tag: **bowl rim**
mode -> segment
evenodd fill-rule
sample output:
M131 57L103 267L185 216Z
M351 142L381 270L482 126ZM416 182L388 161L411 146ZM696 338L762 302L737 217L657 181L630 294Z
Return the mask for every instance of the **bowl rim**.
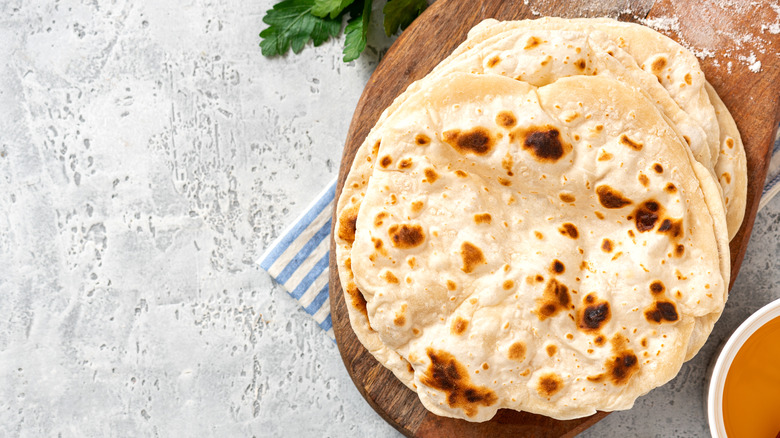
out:
M727 438L723 419L722 402L723 391L728 370L737 354L746 341L760 328L770 321L780 317L780 299L776 299L762 307L741 323L727 341L718 355L710 377L707 399L707 411L710 433L714 438Z

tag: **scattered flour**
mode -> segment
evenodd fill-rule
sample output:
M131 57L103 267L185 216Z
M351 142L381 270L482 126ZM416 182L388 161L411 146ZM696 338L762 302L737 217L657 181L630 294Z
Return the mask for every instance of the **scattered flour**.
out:
M761 61L757 60L755 55L752 51L749 56L746 57L741 55L737 57L740 61L748 65L749 70L754 73L758 73L761 69Z
M659 31L667 31L665 32L673 31L678 34L680 30L679 21L678 17L655 17L657 18L645 19L640 19L639 22L646 26L647 26Z

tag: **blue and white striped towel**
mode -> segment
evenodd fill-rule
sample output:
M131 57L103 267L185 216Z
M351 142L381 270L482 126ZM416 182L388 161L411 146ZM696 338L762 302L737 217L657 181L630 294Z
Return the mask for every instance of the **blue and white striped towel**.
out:
M294 223L281 233L280 237L267 249L260 259L259 264L265 270L290 293L326 332L334 340L328 295L330 231L332 222L332 210L334 203L336 184L335 178L315 199L312 203ZM780 190L780 139L776 139L773 154L759 208L763 208Z

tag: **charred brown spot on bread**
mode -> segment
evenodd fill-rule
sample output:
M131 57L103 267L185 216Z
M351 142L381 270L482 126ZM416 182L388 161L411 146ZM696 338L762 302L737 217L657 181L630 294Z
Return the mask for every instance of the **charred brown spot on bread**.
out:
M359 209L359 203L358 205L354 205L344 210L341 214L339 220L338 237L352 245L355 239L357 217Z
M550 269L551 272L555 274L561 274L565 272L565 265L559 260L555 259L552 263Z
M597 346L603 346L606 342L606 338L602 335L597 335L593 342Z
M559 230L563 235L567 235L571 238L576 240L579 236L578 230L576 226L574 224L570 223L564 223Z
M587 376L586 379L591 382L598 383L604 380L605 376L606 375L602 373L594 376Z
M377 238L372 238L372 241L377 252L377 253L387 257L388 254L386 248L384 247L384 243L381 239Z
M554 278L551 278L545 287L542 298L537 300L537 307L536 312L539 319L543 321L548 318L556 316L560 311L569 309L571 301L568 287L558 281Z
M375 226L378 227L382 225L385 218L386 218L390 215L386 212L379 212L375 218L374 223Z
M601 247L603 251L608 253L612 251L614 246L613 247L613 242L609 239L604 238L606 239L603 239Z
M537 239L541 240L545 237L544 236L541 232L537 231L534 231L534 234Z
M639 365L637 357L632 350L626 350L620 352L615 356L607 361L606 366L611 382L615 385L625 385L629 380L639 369Z
M572 146L562 140L559 130L552 126L546 125L525 128L513 130L510 134L510 142L522 142L522 148L532 154L537 161L544 162L556 162L570 151Z
M392 272L388 270L382 275L382 277L387 283L394 284L399 284L399 280L398 279Z
M487 63L487 65L490 69L491 68L498 64L501 60L500 56L496 55L495 55L489 59Z
M488 213L482 213L478 214L474 214L474 220L476 224L489 224L492 222L492 218L490 214Z
M728 148L733 148L734 146L734 142L733 138L729 137L725 140L725 143Z
M585 70L587 64L585 60L586 59L580 59L574 62L575 67L576 67L581 70Z
M416 224L393 224L388 229L388 233L394 247L404 249L412 248L422 244L425 238L423 230L421 226Z
M372 154L375 158L380 148L381 142L381 140L377 140L373 147L372 152Z
M458 177L463 178L467 177L468 175L467 173L461 170L457 170L454 172Z
M684 234L683 225L683 219L671 219L667 218L662 220L658 230L659 233L663 233L667 234L670 238L677 239L681 238Z
M419 146L425 146L429 144L430 142L430 137L424 134L420 133L415 136L415 143Z
M649 179L644 173L640 172L638 175L638 179L641 184L646 187L649 185Z
M497 114L496 119L496 124L500 126L508 129L513 127L517 124L517 120L513 112L505 110L506 111L501 111Z
M389 167L392 163L392 158L389 156L385 156L380 159L380 166L384 168L385 168Z
M452 408L462 409L466 416L472 417L477 414L479 406L491 406L497 402L498 398L492 390L486 387L474 385L471 381L467 368L459 363L453 355L445 351L428 348L427 353L430 360L430 365L420 378L420 382L428 387L442 391L446 394L447 404Z
M614 156L610 153L604 150L602 150L597 160L600 161L608 161L612 159L613 157Z
M677 192L677 188L676 187L673 183L669 182L665 187L664 189L667 193L672 194Z
M416 266L416 258L414 257L410 257L407 259L407 263L413 270Z
M666 66L667 62L666 58L663 56L658 56L651 64L651 71L655 74L657 75L661 73L665 66Z
M663 167L661 164L657 163L656 162L653 166L654 171L659 174L663 173Z
M525 359L526 353L526 347L524 343L519 341L517 341L510 345L507 356L510 360L521 361Z
M525 51L536 47L541 44L541 40L539 38L532 36L527 41L525 46L524 47Z
M659 295L664 293L666 289L665 288L664 284L660 280L656 280L651 283L649 287L651 294L655 295Z
M513 280L508 280L504 281L502 286L504 290L509 290L513 288L515 284Z
M368 322L367 303L361 291L359 290L354 282L348 282L346 290L347 294L350 298L351 303L353 308L357 309L360 313L364 315Z
M552 357L553 356L556 354L558 349L556 345L552 344L550 344L545 347L546 353L547 351L548 356Z
M606 216L602 213L598 211L595 211L594 213L597 218L603 220L605 217Z
M692 83L692 77L690 73L686 73L686 74L684 77L685 82L687 85L691 85Z
M609 304L607 301L600 301L588 304L586 299L586 305L578 311L577 320L577 325L580 330L587 332L592 332L600 330L611 319L611 312Z
M676 307L671 301L656 301L644 312L646 319L650 322L657 323L670 322L674 322L678 320L679 316L677 312Z
M423 210L424 204L422 201L415 201L413 202L412 202L410 207L412 212L414 213L418 213Z
M640 345L643 347L647 347L648 343L646 338L642 338L640 342Z
M451 280L447 280L446 283L447 289L451 291L454 291L457 287L456 283L455 282Z
M460 335L464 333L468 327L469 321L465 319L460 317L456 317L451 326L451 333L456 335Z
M497 179L500 184L504 186L509 186L512 184L510 180L500 177L497 178Z
M405 359L405 361L407 365L407 369L409 373L414 373L414 369L411 364L407 361Z
M658 221L661 213L661 206L656 200L647 200L638 206L629 218L634 218L636 230L640 232L646 232L652 230Z
M486 260L483 253L480 248L469 242L463 242L461 246L461 256L463 263L462 270L466 273L470 273L474 271L478 265L486 264Z
M540 377L538 386L537 391L541 396L549 398L558 392L563 388L563 381L557 374L553 373L549 373L544 375Z
M568 203L572 203L576 201L576 198L572 194L563 192L559 194L559 199L564 202Z
M681 257L684 255L685 249L684 245L680 244L677 244L675 247L675 253L674 253L676 257Z
M633 140L626 135L627 134L622 134L620 138L620 143L628 147L637 151L641 151L643 147L643 143Z
M599 201L603 207L610 209L619 209L631 204L631 200L623 196L623 194L617 190L607 185L600 185L595 189L599 199Z
M407 158L400 160L398 163L398 168L401 169L407 169L411 167L413 162L411 158Z
M731 177L730 173L726 172L724 172L721 176L722 179L728 184L732 183L731 182Z
M470 153L478 155L485 155L491 150L495 142L489 130L483 127L475 127L467 131L455 130L447 131L443 133L443 141L445 142L463 154Z
M405 313L407 306L406 304L402 304L400 309L400 313L395 315L394 321L393 321L396 326L401 326L405 325L406 321Z
M513 166L513 158L511 154L509 153L508 152L502 160L502 168L507 171L506 172L508 176L513 176L514 174L512 170Z
M435 182L439 177L439 176L436 171L432 168L426 168L424 171L425 179L424 181L431 184Z

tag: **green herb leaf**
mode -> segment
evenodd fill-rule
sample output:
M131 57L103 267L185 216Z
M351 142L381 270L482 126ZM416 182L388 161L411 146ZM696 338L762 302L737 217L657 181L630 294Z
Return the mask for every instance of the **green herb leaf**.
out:
M318 17L324 17L328 15L332 18L336 18L344 9L356 0L315 0L312 10L312 14Z
M387 36L392 36L399 28L403 30L421 13L426 9L428 5L426 0L389 0L383 9L384 16L384 29Z
M291 47L294 53L298 54L309 40L313 40L315 46L319 46L331 36L337 36L341 28L341 19L323 18L312 15L315 0L284 0L274 5L272 9L268 10L262 21L270 26L261 32L260 37L264 39L260 44L263 56L271 56L285 54Z
M367 39L367 33L370 21L372 4L372 0L360 0L363 4L362 12L356 16L352 16L345 29L345 46L343 52L344 56L342 61L347 62L357 59L366 47Z

